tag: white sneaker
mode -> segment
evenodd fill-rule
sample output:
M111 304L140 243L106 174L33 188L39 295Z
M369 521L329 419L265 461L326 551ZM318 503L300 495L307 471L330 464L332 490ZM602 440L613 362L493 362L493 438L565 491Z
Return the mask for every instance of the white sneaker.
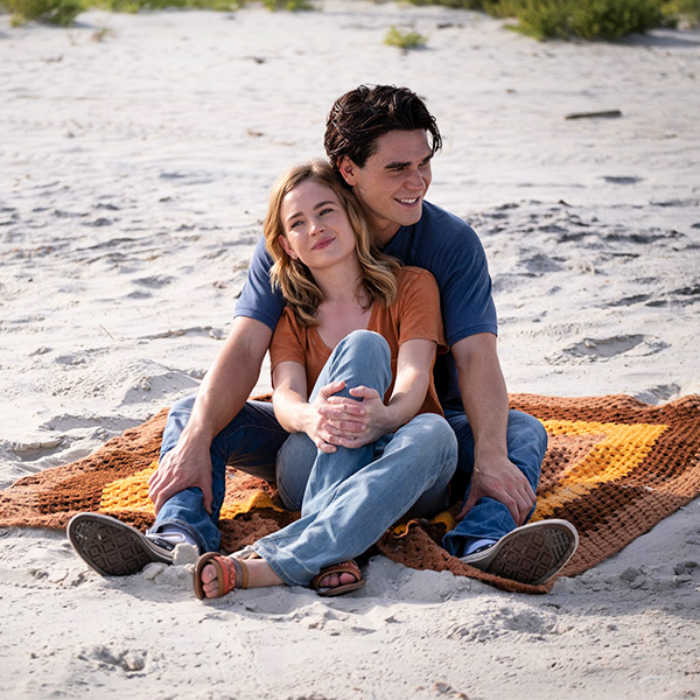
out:
M524 583L535 585L543 583L553 577L563 568L573 555L578 545L579 539L576 529L570 522L562 519L550 519L527 524L517 528L505 535L490 547L460 558L462 561L485 572Z

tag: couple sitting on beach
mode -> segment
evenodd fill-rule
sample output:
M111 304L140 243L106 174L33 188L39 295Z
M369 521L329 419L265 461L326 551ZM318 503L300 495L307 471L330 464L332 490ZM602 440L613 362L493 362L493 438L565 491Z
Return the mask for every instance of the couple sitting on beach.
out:
M199 597L215 598L237 588L288 584L310 586L327 596L358 589L364 582L354 558L365 552L402 516L430 517L448 506L448 488L455 472L467 486L457 526L443 537L447 552L482 570L526 583L541 584L563 568L579 541L573 525L560 519L528 524L547 440L543 426L531 416L508 409L507 394L496 351L496 317L484 251L474 231L460 219L423 200L431 181L431 159L442 144L437 124L420 98L406 88L361 86L337 99L326 122L325 147L330 162L316 161L292 168L273 189L262 240L256 249L236 311L232 332L197 394L173 405L164 432L159 465L149 484L157 519L146 535L104 514L80 513L71 520L67 533L78 554L102 575L131 575L151 561L171 562L176 544L193 543L200 552L193 585ZM238 556L221 556L218 520L224 497L227 464L275 483L285 508L302 511L298 520L264 537ZM272 403L247 400L269 346L274 390Z

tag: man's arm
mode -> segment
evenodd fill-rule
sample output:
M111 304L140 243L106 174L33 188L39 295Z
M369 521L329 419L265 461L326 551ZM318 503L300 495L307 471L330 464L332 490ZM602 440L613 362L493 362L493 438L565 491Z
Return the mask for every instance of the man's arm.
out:
M155 505L156 514L171 495L190 487L199 487L204 495L204 506L210 513L212 505L212 466L209 452L212 440L240 411L257 381L262 361L269 344L272 332L266 324L248 317L238 316L234 321L230 335L200 386L191 416L176 445L165 457L149 481L149 495Z
M475 446L474 465L470 494L457 518L462 518L481 497L491 497L505 504L518 525L522 525L535 502L535 495L526 477L508 458L506 439L508 415L508 400L506 387L497 354L496 336L490 333L480 333L460 340L451 348L457 368L461 397L474 437Z

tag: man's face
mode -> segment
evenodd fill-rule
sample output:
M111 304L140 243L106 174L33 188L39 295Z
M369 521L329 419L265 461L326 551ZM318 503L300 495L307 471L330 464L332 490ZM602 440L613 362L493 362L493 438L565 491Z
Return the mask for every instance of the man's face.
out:
M339 162L339 169L346 182L351 185L362 205L375 240L382 244L394 235L400 226L414 224L420 219L422 212L422 201L432 180L431 166L432 150L428 143L426 132L422 130L395 130L380 136L376 141L376 152L369 157L361 168L346 156Z

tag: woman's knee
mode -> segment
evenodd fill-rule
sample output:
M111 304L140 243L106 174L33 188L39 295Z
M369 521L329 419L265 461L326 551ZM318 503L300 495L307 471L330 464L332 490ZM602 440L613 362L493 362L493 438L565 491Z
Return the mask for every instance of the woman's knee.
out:
M350 349L364 359L370 362L382 362L386 363L390 362L391 355L388 343L382 335L374 331L363 329L353 331L343 338L338 345L343 347L343 349Z

